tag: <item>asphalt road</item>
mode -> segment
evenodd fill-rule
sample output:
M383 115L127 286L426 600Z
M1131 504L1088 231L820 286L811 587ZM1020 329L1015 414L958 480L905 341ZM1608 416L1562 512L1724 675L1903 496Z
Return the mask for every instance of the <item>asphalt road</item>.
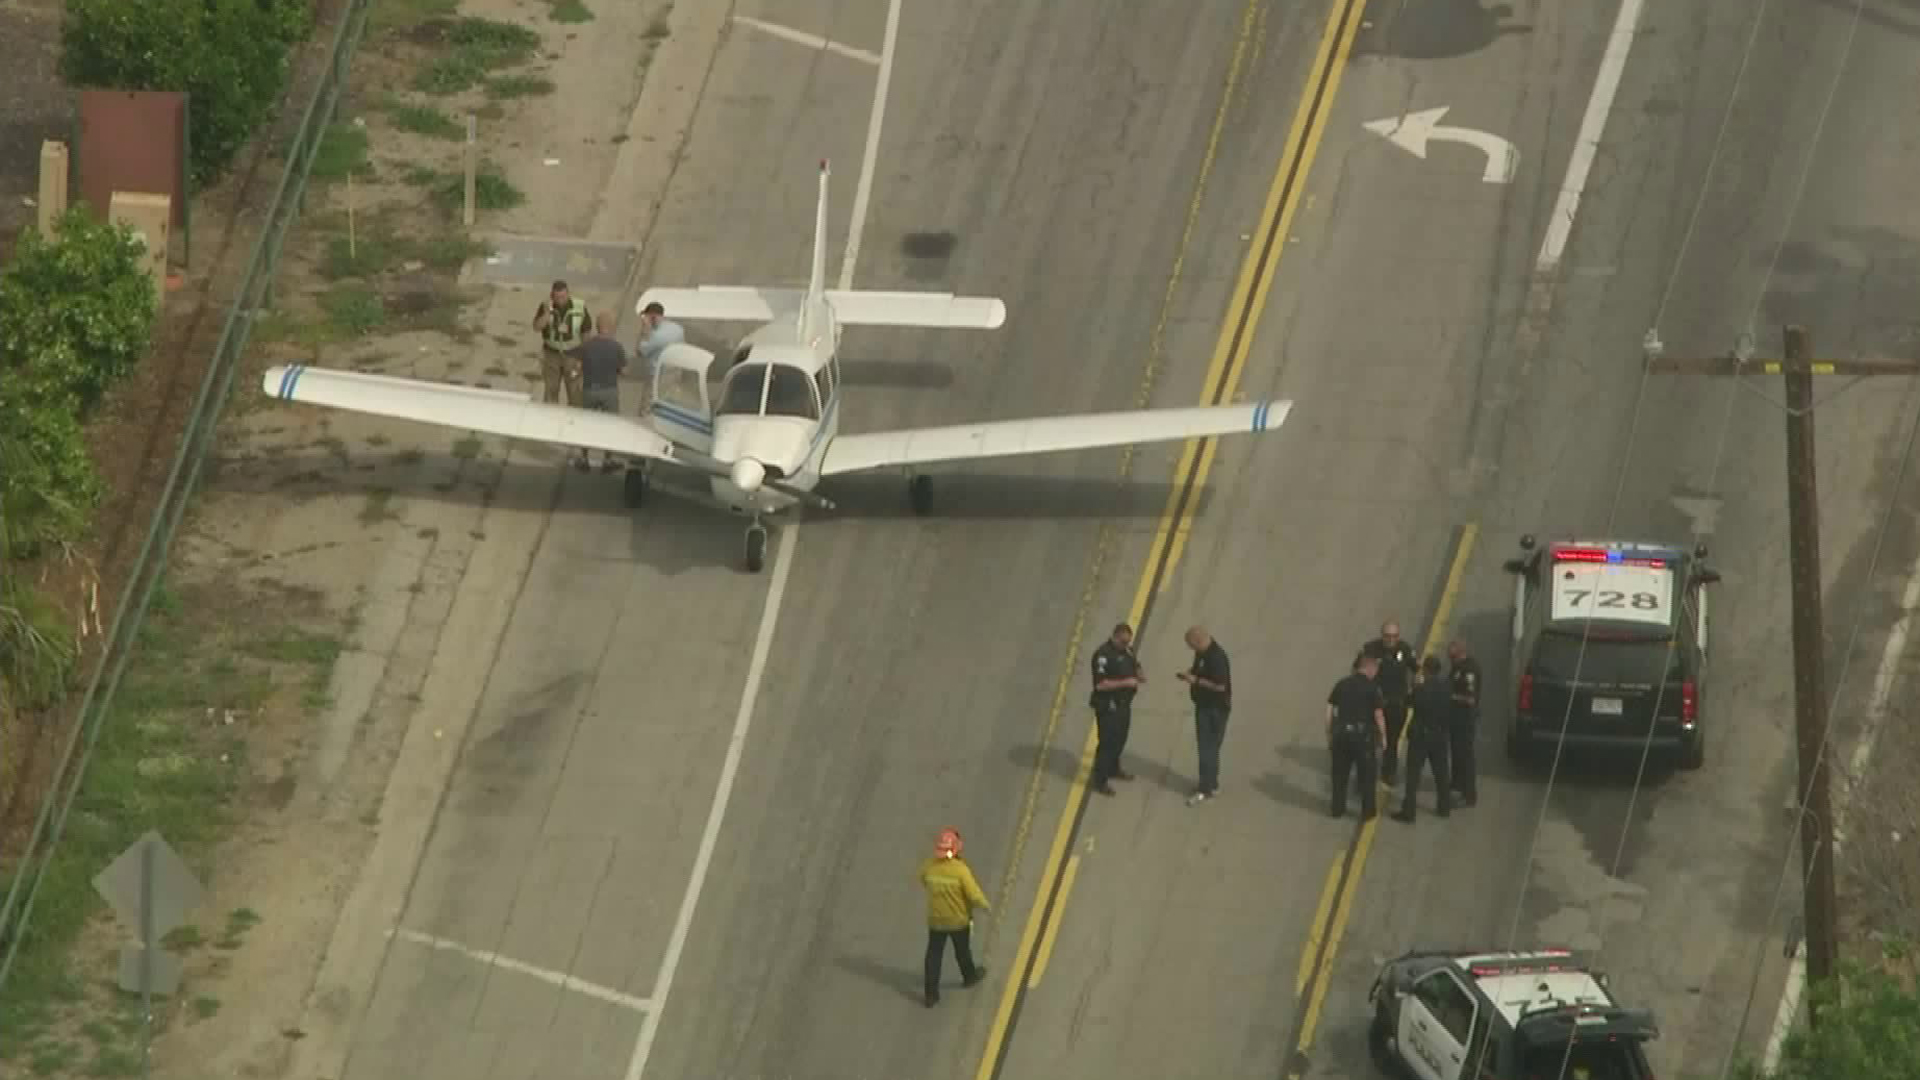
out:
M1200 399L1250 247L1263 243L1270 192L1285 212L1257 326L1225 363L1236 393L1297 401L1278 436L1219 445L1202 501L1161 576L1140 644L1153 682L1136 707L1131 786L1090 806L1071 834L1072 883L1033 938L1035 897L1053 894L1056 837L1085 733L1085 654L1130 609L1160 536L1179 448L996 464L936 479L936 516L912 519L895 477L845 485L841 513L802 525L788 566L740 574L738 521L663 499L625 516L612 483L570 480L535 555L408 908L391 951L348 1080L388 1075L622 1077L782 1077L975 1076L985 1046L1004 1051L1002 1077L1365 1075L1363 994L1377 961L1416 945L1561 943L1599 949L1624 995L1661 1013L1661 1075L1716 1070L1782 916L1769 920L1792 767L1780 413L1759 393L1689 376L1639 377L1641 337L1655 324L1672 354L1724 351L1750 323L1769 352L1782 319L1805 319L1823 352L1906 351L1914 268L1900 195L1913 143L1875 120L1915 98L1912 37L1865 23L1830 110L1849 11L1743 4L1665 3L1646 10L1562 259L1534 274L1616 9L1498 13L1469 2L1369 4L1346 64L1327 7L1129 10L1078 0L905 8L855 284L1002 295L1010 321L996 333L849 331L850 430ZM1450 819L1364 829L1327 819L1320 701L1359 643L1390 615L1422 638L1439 603L1505 685L1505 556L1520 531L1688 538L1704 504L1719 570L1707 769L1632 786L1600 768L1562 773L1550 794L1499 756L1500 701L1485 716L1481 804ZM789 283L804 274L814 158L835 160L834 229L848 228L875 68L738 25L723 49L647 257L650 282ZM1822 505L1833 634L1877 581L1865 556L1917 388L1894 381L1822 405ZM922 926L913 869L941 827L959 827L997 909L978 927L991 978L925 1012L916 1002ZM1179 631L1202 620L1235 656L1238 684L1219 803L1184 807L1194 770ZM1484 183L1481 151L1439 143L1420 161L1361 124L1445 104L1446 122L1503 134L1520 153L1512 183ZM887 8L862 0L751 13L879 53ZM780 608L710 863L698 859L771 593ZM460 952L479 949L593 985L568 988ZM1767 963L1748 1041L1758 1047L1779 974ZM1309 92L1309 154L1290 133L1304 88ZM1325 87L1315 55L1327 40L1340 83ZM1897 535L1881 570L1910 562L1911 538Z

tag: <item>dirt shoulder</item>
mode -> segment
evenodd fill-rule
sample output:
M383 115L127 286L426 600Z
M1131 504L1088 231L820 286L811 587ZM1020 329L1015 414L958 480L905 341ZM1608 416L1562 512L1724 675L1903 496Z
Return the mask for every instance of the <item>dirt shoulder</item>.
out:
M654 54L671 46L673 0L597 4L592 0L380 0L275 279L272 309L258 323L213 453L102 739L36 920L53 908L77 923L75 950L15 971L12 981L37 1000L0 1047L0 1072L49 1077L135 1075L144 1034L136 1002L113 986L124 931L93 897L91 877L149 825L180 849L205 886L205 899L167 942L184 964L181 988L158 1005L152 1069L161 1078L286 1076L312 1010L316 975L389 820L387 794L431 669L443 665L457 600L503 564L484 555L505 470L560 472L560 453L507 448L495 441L272 402L259 389L265 367L293 361L501 388L538 389L537 349L527 322L546 282L505 276L485 259L495 234L584 237L603 198L637 207L619 225L638 244L687 120L634 116ZM484 150L475 229L460 225L460 147L467 112L478 116ZM596 312L617 314L631 282L577 291ZM117 423L167 393L164 382L126 388ZM232 293L210 274L214 334ZM139 473L115 472L109 482L136 492L148 485ZM181 366L185 401L205 369ZM197 209L195 255L220 244L203 238ZM180 326L175 340L197 344L197 332Z

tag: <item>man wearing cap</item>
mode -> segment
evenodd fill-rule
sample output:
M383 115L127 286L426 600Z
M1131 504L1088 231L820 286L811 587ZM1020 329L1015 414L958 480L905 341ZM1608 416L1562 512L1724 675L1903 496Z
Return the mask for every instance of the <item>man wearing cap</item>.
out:
M552 283L549 299L539 304L532 326L542 334L542 357L541 368L544 385L544 401L557 404L564 386L568 405L583 405L581 361L567 352L582 342L593 323L585 304L572 298L566 281L557 280Z
M1132 648L1133 631L1127 623L1116 624L1109 639L1096 650L1092 659L1092 689L1089 701L1095 715L1097 746L1091 777L1091 787L1101 795L1114 795L1110 779L1130 780L1133 776L1121 767L1121 758L1130 730L1131 703L1139 686L1145 681Z
M947 943L952 942L965 987L971 987L979 983L986 973L985 967L974 962L970 946L972 914L976 910L990 910L990 905L967 863L961 858L962 840L956 829L944 829L937 838L935 855L921 864L918 878L927 895L928 940L925 953L924 1003L929 1009L938 1003L940 979Z

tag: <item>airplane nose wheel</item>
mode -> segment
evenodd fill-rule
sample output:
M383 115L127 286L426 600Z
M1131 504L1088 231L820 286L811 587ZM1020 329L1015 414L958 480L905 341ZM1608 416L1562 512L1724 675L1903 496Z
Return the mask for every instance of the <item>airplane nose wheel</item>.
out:
M637 464L629 463L624 473L622 493L624 505L630 509L639 509L643 504L650 485L650 479L646 464Z
M908 486L909 503L914 513L923 516L929 513L932 507L933 492L932 487L932 477L927 475L913 475L909 477Z
M757 521L746 529L745 540L745 557L747 569L753 573L758 573L763 568L768 536L766 528Z

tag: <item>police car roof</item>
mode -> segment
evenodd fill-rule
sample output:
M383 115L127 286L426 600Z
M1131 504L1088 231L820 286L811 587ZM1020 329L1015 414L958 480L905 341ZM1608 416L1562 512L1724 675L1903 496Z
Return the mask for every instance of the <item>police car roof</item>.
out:
M1582 960L1563 948L1529 952L1499 952L1456 957L1454 962L1469 975L1509 1024L1517 1027L1524 1016L1543 1009L1582 1005L1608 1007L1617 1004Z
M1619 553L1622 557L1660 558L1675 561L1684 560L1687 556L1686 550L1676 545L1645 541L1625 540L1570 539L1552 542L1548 546L1550 554L1557 556L1562 553L1584 550L1600 550Z

